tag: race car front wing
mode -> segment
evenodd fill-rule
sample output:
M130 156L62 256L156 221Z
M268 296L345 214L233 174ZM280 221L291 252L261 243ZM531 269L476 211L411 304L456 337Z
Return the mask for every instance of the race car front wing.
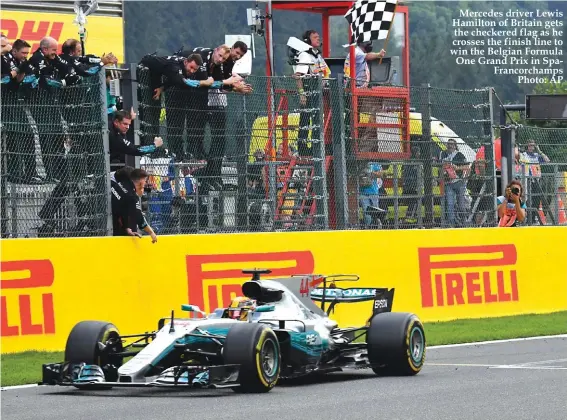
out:
M129 376L121 376L118 381L107 381L106 377L118 378L117 368L113 366L104 366L104 369L97 365L89 365L85 363L65 363L44 364L42 368L42 380L39 385L50 385L71 386L90 389L116 387L151 387L166 386L194 388L221 388L239 386L238 380L240 365L188 366L175 366L166 369L153 379L146 382L133 382Z

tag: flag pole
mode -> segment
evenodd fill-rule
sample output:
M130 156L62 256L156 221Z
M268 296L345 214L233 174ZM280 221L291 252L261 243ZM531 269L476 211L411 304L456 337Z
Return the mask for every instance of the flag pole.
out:
M398 2L400 0L398 0L395 5L394 8L391 26L390 26L384 45L383 49L386 51L386 48L389 40L390 34L394 26L395 19L396 17L396 13ZM380 57L379 65L381 65L382 64L383 56Z

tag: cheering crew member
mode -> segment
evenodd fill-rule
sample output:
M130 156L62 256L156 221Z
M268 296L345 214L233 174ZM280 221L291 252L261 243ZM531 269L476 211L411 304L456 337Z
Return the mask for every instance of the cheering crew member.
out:
M201 58L195 56L190 59L176 56L158 56L155 54L148 54L142 58L137 69L138 86L139 108L141 131L141 141L143 145L151 144L153 140L159 133L159 129L161 109L161 95L164 91L166 87L163 81L163 76L168 75L170 79L174 79L176 83L185 84L187 87L191 85L188 81L190 75L195 73L202 63ZM170 144L170 148L176 149L178 147L173 139L173 145ZM168 132L171 118L167 118Z
M130 141L126 139L126 134L130 127L132 119L132 114L124 110L120 110L115 113L113 123L109 135L109 145L111 170L116 170L123 166L125 162L125 155L136 156L143 156L154 152L163 145L163 140L159 137L154 137L154 145L138 146L132 145Z
M80 41L75 39L68 39L62 46L62 52L59 56L62 61L68 66L73 67L76 72L81 76L91 76L97 74L105 65L118 63L117 59L111 52L108 55L104 54L101 58L93 55L82 56L82 47Z
M104 152L99 128L87 122L99 118L100 111L97 105L100 93L98 89L91 89L90 82L97 83L98 79L91 80L93 76L97 75L104 66L110 64L117 64L118 60L111 52L101 58L91 55L82 57L82 47L80 41L75 39L67 39L62 46L62 52L59 56L61 61L83 78L81 85L76 87L61 90L59 101L63 117L67 124L70 143L73 149L73 154L86 156L86 165L77 163L71 166L76 170L80 168L86 170L88 174L102 174L104 170L100 157ZM77 108L79 98L83 102L82 107ZM87 174L74 174L78 176Z
M31 103L30 110L38 128L39 138L47 178L58 183L62 175L60 169L64 166L61 161L65 153L63 146L65 140L59 105L59 88L74 85L80 82L80 77L73 68L64 63L57 54L58 43L53 37L44 37L40 42L39 47L28 61L24 67L25 74L39 78L39 88L28 89L27 93L29 102ZM36 82L32 86L37 87Z
M20 86L24 80L24 73L21 69L25 64L30 51L30 46L25 40L17 39L11 46L6 38L2 37L3 52L2 57L2 114L4 138L6 142L6 161L7 179L13 182L20 182L28 184L41 184L42 180L37 174L33 131L28 121L24 107L24 101L19 99L18 92ZM27 79L26 83L33 81L33 77Z
M133 236L141 238L141 236L138 232L138 227L150 235L153 243L157 242L157 236L151 227L147 222L142 212L140 198L143 193L148 176L147 172L141 169L134 169L130 167L124 167L117 171L111 174L111 199L113 223L113 236Z
M229 76L225 71L224 64L229 58L231 54L231 48L224 44L214 49L206 48L195 48L194 52L200 54L203 59L203 64L195 76L195 79L201 80L211 77L217 82L221 82L222 86L217 88L213 86L207 91L202 90L196 94L191 96L191 101L189 105L192 115L194 115L190 143L194 154L198 156L206 156L203 147L206 124L210 124L211 136L211 145L207 160L207 166L194 172L195 176L202 177L202 181L210 186L216 185L217 190L222 188L221 170L225 147L225 135L226 117L225 112L227 105L226 91L245 93L251 92L251 86L242 83L242 77L235 75Z

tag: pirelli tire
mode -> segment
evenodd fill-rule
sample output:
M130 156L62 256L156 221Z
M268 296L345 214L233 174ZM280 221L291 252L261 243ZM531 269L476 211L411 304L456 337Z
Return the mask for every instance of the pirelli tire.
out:
M237 364L241 365L238 378L240 385L232 390L242 393L261 393L268 392L277 384L281 369L281 353L278 339L273 330L263 323L243 323L234 324L230 329L224 342L223 355L225 364Z
M367 347L369 360L373 367L374 372L380 375L408 376L415 375L420 372L424 364L426 352L426 344L425 333L422 323L416 315L411 313L404 313L388 312L377 314L372 317L367 333Z
M74 326L69 335L66 344L64 358L65 362L78 363L85 363L91 365L97 365L104 369L108 365L113 365L117 368L121 366L123 362L123 357L115 354L123 351L123 347L117 327L111 323L102 321L81 321ZM106 381L112 382L118 379L115 377L106 377ZM98 344L101 343L106 347L103 351ZM88 388L85 386L76 386L79 388Z

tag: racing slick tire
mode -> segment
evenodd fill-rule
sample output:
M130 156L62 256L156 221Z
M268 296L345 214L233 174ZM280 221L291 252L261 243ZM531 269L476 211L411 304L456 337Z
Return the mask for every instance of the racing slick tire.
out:
M116 369L121 366L123 362L123 357L115 354L118 352L123 352L123 348L118 329L111 323L99 321L81 321L74 326L69 335L66 344L64 361L74 363L83 363L97 365L105 371L106 381L112 382L117 380L117 372ZM99 341L107 346L104 352L99 347ZM114 370L104 370L107 365L114 365ZM78 388L85 389L89 386L76 386Z
M426 346L425 333L422 323L416 315L409 313L386 312L373 315L367 333L367 346L369 362L374 365L372 368L376 374L408 376L418 374L421 370L425 360Z
M235 391L243 393L261 393L270 391L276 384L280 376L281 364L281 353L278 339L273 330L263 323L238 323L231 327L225 340L223 351L223 357L226 364L237 364L241 365L239 372L239 386L232 389Z

